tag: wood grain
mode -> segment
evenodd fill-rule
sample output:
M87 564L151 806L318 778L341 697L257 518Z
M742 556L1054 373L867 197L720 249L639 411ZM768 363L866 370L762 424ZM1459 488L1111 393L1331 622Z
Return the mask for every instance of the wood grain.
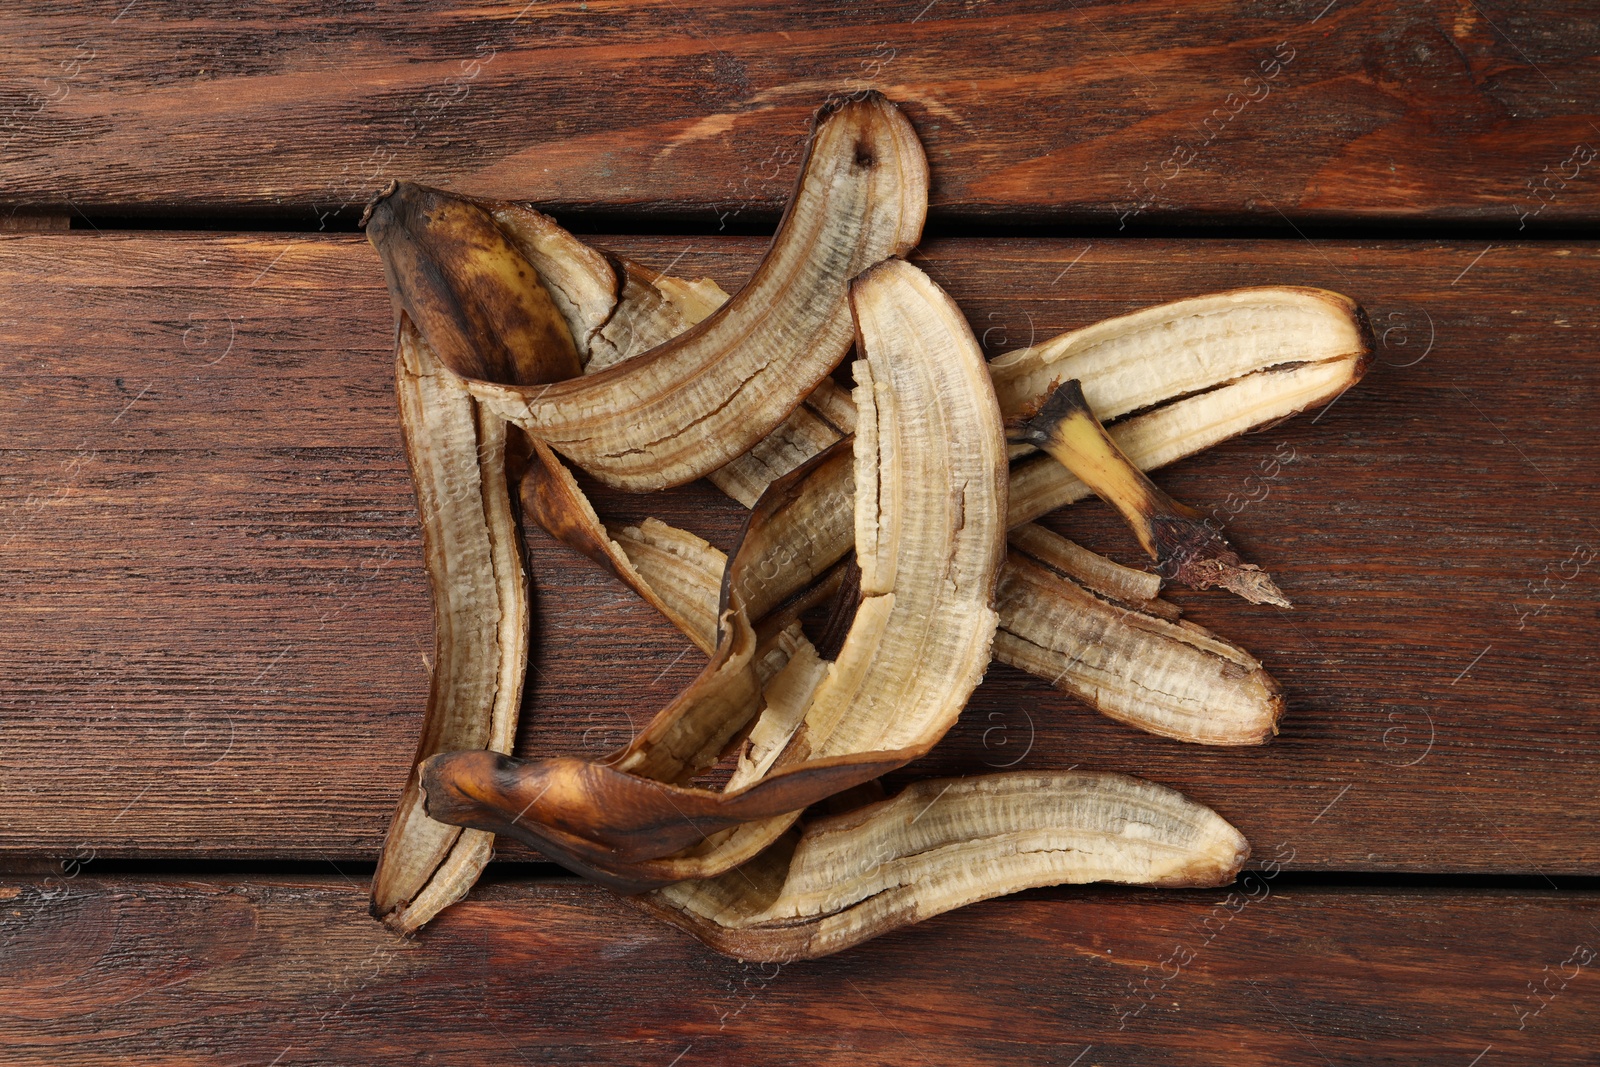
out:
M778 967L725 960L593 886L545 882L488 885L413 942L397 940L366 917L364 890L335 880L256 879L240 885L181 880L98 880L88 873L72 880L0 880L0 950L9 992L0 1013L0 1058L9 1065L386 1063L693 1064L792 1061L822 1064L1053 1063L1065 1065L1350 1063L1461 1066L1584 1062L1600 1039L1592 894L1311 890L1252 880L1240 890L1172 892L1090 890L1036 892L951 913L833 958Z
M23 856L247 857L373 859L418 731L432 640L411 495L392 406L389 310L375 254L352 237L71 234L0 237L0 443L0 586L7 600L0 618L0 855ZM930 243L917 257L959 299L991 353L1140 306L1221 288L1271 282L1333 286L1366 302L1383 344L1369 378L1323 413L1217 448L1158 477L1178 497L1228 516L1234 542L1275 574L1298 606L1291 614L1252 608L1223 594L1174 593L1193 618L1252 649L1285 685L1291 706L1280 739L1259 751L1210 751L1140 735L1095 716L1036 680L997 665L946 741L901 776L1080 766L1141 774L1181 789L1229 817L1267 858L1281 844L1309 869L1596 873L1600 868L1600 754L1596 492L1600 445L1589 428L1597 397L1594 243L949 240ZM531 544L539 623L522 752L600 754L622 741L696 671L700 655L612 580L537 534ZM654 513L728 546L744 513L707 486L650 497L596 493L603 514L633 521ZM736 285L755 260L757 239L608 238L643 262ZM1138 549L1105 507L1089 502L1056 517L1054 526L1129 563ZM1276 456L1281 473L1263 480L1259 466Z
M343 7L334 14L266 3L72 6L29 0L0 16L0 136L4 205L35 205L84 215L249 211L319 224L400 176L570 209L714 221L772 219L790 190L806 117L828 92L880 88L904 104L926 141L934 170L936 218L1153 223L1243 221L1275 226L1358 217L1489 221L1509 229L1594 219L1600 203L1593 148L1600 144L1600 24L1591 5L1569 0L1385 0L1205 3L898 0L875 4L643 0Z

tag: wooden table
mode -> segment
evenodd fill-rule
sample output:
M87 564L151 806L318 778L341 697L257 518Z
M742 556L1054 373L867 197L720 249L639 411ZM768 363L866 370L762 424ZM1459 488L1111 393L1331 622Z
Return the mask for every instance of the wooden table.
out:
M1596 277L1600 261L1600 32L1593 4L1502 0L1248 4L890 2L870 4L612 2L300 7L17 3L1 18L0 289L0 590L0 1064L588 1063L1535 1064L1593 1062L1600 1042L1600 526ZM1131 733L1017 671L995 666L955 731L895 781L1008 767L1120 769L1172 785L1222 812L1254 842L1256 869L1230 891L1059 888L976 905L823 961L775 967L733 962L512 846L474 894L413 942L395 941L365 916L365 884L416 739L432 651L427 590L390 381L389 310L377 259L354 228L358 205L394 176L539 203L604 246L734 288L752 267L793 180L806 116L827 91L869 86L901 102L926 142L935 180L928 238L915 258L958 298L991 354L1147 304L1252 283L1310 284L1349 292L1368 307L1381 345L1367 379L1327 409L1209 451L1160 476L1175 495L1208 507L1247 498L1230 529L1297 601L1292 614L1176 591L1189 616L1253 649L1290 693L1282 737L1259 751L1206 750ZM530 537L539 623L521 751L603 753L695 672L699 653L617 584L536 533ZM693 486L654 498L598 494L605 514L661 517L728 545L740 511L709 488ZM1105 507L1087 502L1050 525L1129 563L1137 550ZM1271 453L1294 456L1273 479L1251 478Z

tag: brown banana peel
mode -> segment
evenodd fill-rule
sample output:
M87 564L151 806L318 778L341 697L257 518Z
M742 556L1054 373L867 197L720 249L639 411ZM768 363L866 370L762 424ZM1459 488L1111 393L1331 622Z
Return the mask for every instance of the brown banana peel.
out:
M380 252L397 318L408 317L439 363L465 381L482 378L536 385L578 375L581 364L569 325L535 270L479 204L422 186L394 181L366 210L361 221L369 240Z
M1047 677L1112 716L1161 734L1215 744L1259 743L1274 731L1282 694L1248 654L1178 619L1154 576L1120 567L1016 516L1089 489L1018 450L1010 505L1001 412L1020 417L1074 367L1098 367L1111 435L1139 466L1164 462L1335 396L1360 376L1371 344L1358 308L1315 290L1245 290L1129 315L984 365L960 311L919 270L889 258L850 285L861 354L854 401L825 376L849 345L843 275L910 249L925 211L926 169L913 133L888 102L870 96L820 113L797 195L757 276L731 301L709 280L680 281L589 249L536 211L510 204L446 204L446 244L406 222L407 187L372 209L403 330L401 350L421 351L456 374L454 400L471 403L480 485L508 461L492 444L500 415L533 431L521 493L527 515L619 576L710 655L705 671L625 747L603 761L509 759L517 700L505 689L517 633L526 654L526 589L519 623L510 569L475 568L496 584L497 642L453 693L488 692L445 730L430 726L418 755L459 746L422 767L430 811L469 830L411 817L382 882L390 899L404 878L421 887L389 913L408 931L466 891L489 852L489 830L517 835L569 866L629 892L658 887L638 900L724 951L759 960L816 957L961 904L1029 886L1096 879L1193 886L1232 879L1249 849L1215 813L1156 785L1114 775L1004 775L915 785L894 799L794 826L803 807L867 782L925 752L953 722L993 654ZM734 558L657 521L607 529L555 452L609 484L643 490L706 475L754 511ZM798 628L798 613L836 591L841 640L813 645ZM480 520L504 557L503 505L479 487ZM723 757L735 760L721 790L692 784ZM455 265L432 287L414 284L431 255ZM1163 336L1179 355L1149 373ZM459 428L439 447L466 448Z
M580 377L531 388L488 374L472 347L454 338L432 342L442 358L492 411L550 445L606 484L639 492L683 484L720 468L767 436L846 355L853 337L845 290L849 279L878 261L908 252L919 240L926 211L928 176L925 154L909 122L880 94L870 93L830 102L817 113L798 185L764 259L739 293L701 322L648 350ZM476 297L447 272L439 285L422 270L403 269L412 246L398 227L386 259L402 264L390 276L401 306L411 311L426 337L435 326L442 334L475 321L458 309L476 307ZM488 248L506 239L483 233L477 216L463 210L458 220L464 233L436 239L450 247ZM418 187L401 186L373 206L373 217L422 218L402 202Z
M1101 566L1082 567L1076 557L1089 552L1031 523L1014 530L997 600L1002 626L995 639L994 658L1046 680L1111 718L1150 733L1193 743L1213 745L1259 745L1273 738L1286 704L1281 689L1259 662L1239 647L1194 624L1177 620L1176 610L1160 599L1141 599L1125 579L1105 575Z
M509 752L513 742L526 665L530 623L528 594L507 472L508 431L504 423L483 411L453 374L446 371L404 313L397 323L396 390L423 530L424 559L433 592L435 644L428 703L416 756L384 843L373 882L372 913L399 932L410 934L470 889L492 853L491 836L432 821L425 813L418 767L425 758L440 751L480 748ZM553 332L552 372L568 371L572 349Z
M439 751L479 748L510 752L525 670L529 623L527 588L506 481L507 427L474 400L459 376L447 370L412 321L407 306L433 319L434 333L455 348L455 361L504 381L532 383L574 376L581 364L623 359L636 353L635 336L659 340L650 330L680 332L685 324L666 302L627 276L623 265L595 252L536 210L514 204L478 204L415 186L395 184L369 210L363 224L382 253L397 308L397 394L422 517L427 567L434 591L436 645L429 702L415 763L383 848L373 884L372 913L403 934L414 932L471 887L492 853L492 834L432 821L424 812L417 764ZM541 470L556 460L540 442L530 443ZM527 460L528 444L513 439L516 470ZM692 636L706 628L678 619ZM668 602L651 601L672 618ZM651 586L634 581L643 595Z
M480 748L510 751L521 697L530 623L527 586L508 480L508 447L519 467L524 449L499 419L485 412L450 366L467 367L480 374L529 385L577 374L581 362L568 322L530 265L525 267L479 206L415 186L396 185L367 211L363 223L382 257L397 311L396 391L424 536L424 558L434 596L435 651L427 711L413 767L387 834L373 882L372 913L396 930L409 935L469 890L492 852L492 837L432 821L425 814L418 766L439 751ZM436 351L412 318L419 315L447 351Z
M434 756L423 769L429 812L438 819L517 837L576 872L631 894L678 880L671 865L655 862L698 845L716 833L797 813L812 803L877 777L915 758L911 753L885 753L870 760L852 756L812 761L788 771L772 774L741 790L727 793L670 784L619 770L602 762L560 757L528 763L487 751L467 751Z
M998 412L976 343L955 305L918 270L901 261L888 261L855 281L851 295L866 357L856 365L859 427L852 451L858 482L855 552L862 568L861 601L837 659L816 675L803 715L762 778L724 794L643 778L624 771L629 753L608 765L563 759L520 764L479 752L436 756L423 768L430 813L439 818L518 836L615 885L639 889L658 881L650 864L740 824L783 816L922 755L953 723L988 661L994 625L993 590L1004 543L1005 447ZM684 767L742 725L737 710L708 702L706 692L726 670L749 627L740 573L783 543L760 534L769 511L782 512L785 483L780 479L770 508L759 503L727 573L718 650L704 673L646 731L656 733L652 751L675 732L682 735L678 758ZM775 606L788 596L759 587L754 594Z
M674 884L638 899L640 905L726 954L747 960L783 962L821 957L966 904L1039 886L1100 881L1162 886L1212 886L1232 882L1250 851L1242 835L1213 811L1153 782L1105 772L1012 772L968 778L918 781L890 800L813 821L755 859L715 879Z
M1307 287L1273 286L1236 289L1157 305L1064 333L1043 343L996 357L989 365L1000 404L1007 419L1027 415L1064 380L1080 379L1088 402L1100 418L1109 422L1276 367L1353 360L1358 364L1350 380L1358 380L1372 352L1371 329L1360 306L1342 294Z

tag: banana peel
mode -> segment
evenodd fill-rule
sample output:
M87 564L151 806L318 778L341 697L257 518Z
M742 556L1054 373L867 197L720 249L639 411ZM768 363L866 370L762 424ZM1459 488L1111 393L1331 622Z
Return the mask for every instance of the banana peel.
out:
M782 962L826 956L885 933L974 902L1040 886L1101 881L1179 887L1224 885L1234 880L1250 850L1243 836L1213 811L1153 782L1106 772L1008 773L916 782L891 799L842 814L815 819L751 861L714 880L678 883L636 899L646 910L682 928L719 951L744 960Z
M645 778L621 769L649 740L635 741L634 752L603 763L563 759L519 763L491 753L469 752L434 756L422 770L430 814L438 819L517 836L616 886L638 890L661 880L655 862L744 823L777 819L923 755L953 723L988 663L995 624L993 591L1004 548L1005 445L999 415L975 339L954 304L921 272L902 261L888 261L855 280L851 295L866 357L856 364L858 425L852 451L857 481L855 539L861 598L838 656L816 677L802 716L761 779L722 793ZM781 480L757 508L727 572L717 652L699 677L645 732L691 767L692 755L723 745L757 707L722 704L723 681L754 640L742 574L762 574L759 563L785 547L762 520L783 513L789 486ZM765 614L792 594L767 582L750 596ZM795 584L793 569L779 568L786 583Z
M425 758L441 751L480 748L509 752L513 743L526 666L531 622L527 583L510 489L526 450L502 421L486 413L425 342L403 312L397 322L396 390L422 525L425 565L433 593L435 650L424 722L413 766L388 830L373 881L371 912L400 933L412 933L471 888L492 853L491 836L441 824L425 815L419 767ZM544 362L504 358L499 371L525 378L566 373L576 365L573 346L562 328L540 333Z
M606 484L639 492L684 484L720 468L767 436L846 355L853 339L845 288L850 278L887 257L906 253L919 241L926 213L928 172L921 144L907 119L881 94L869 93L829 102L816 115L797 187L765 257L740 293L688 330L646 351L584 375L533 388L492 375L478 346L497 348L508 342L462 340L458 333L497 322L471 284L477 273L429 270L428 248L485 262L507 241L491 216L485 229L482 209L444 214L409 203L420 187L397 185L369 211L373 221L398 220L370 232L391 267L391 288L445 363L490 410L540 439ZM512 287L522 280L519 263L497 279ZM417 232L443 230L425 247Z
M1066 369L1099 361L1111 435L1139 466L1152 466L1336 395L1359 375L1371 344L1359 314L1324 297L1219 294L1186 311L1129 315L984 366L960 312L914 267L889 259L850 287L861 352L854 401L792 346L761 348L751 362L785 371L781 389L749 390L726 366L738 353L696 339L742 321L756 334L784 321L805 321L825 341L837 325L824 299L776 320L729 300L712 282L671 279L582 245L545 216L519 205L484 203L437 216L472 239L436 244L403 216L408 187L398 186L373 210L402 326L417 316L441 339L439 353L416 322L401 347L426 350L478 407L480 435L501 416L533 430L490 462L528 467L521 493L528 516L615 572L710 654L707 670L636 738L606 761L514 761L478 740L426 763L427 794L451 820L524 837L568 864L618 887L721 949L764 960L822 955L917 918L1025 885L1094 879L1213 885L1232 877L1248 848L1219 816L1160 787L1117 776L1049 775L922 783L894 799L797 825L800 806L862 792L858 784L921 753L952 723L994 648L1113 715L1169 737L1199 733L1218 693L1234 687L1241 705L1209 743L1256 743L1271 735L1283 703L1269 677L1249 655L1179 619L1153 576L1121 567L1028 523L1057 501L1091 491L1050 459L996 435L982 475L948 447L988 397L980 423L1028 414ZM849 232L848 209L807 199L824 173L866 215L854 253L879 261L915 243L927 186L891 107L841 122L849 103L820 113L799 191L762 268L771 277L814 278L818 253L784 227L812 225L810 242ZM613 485L648 489L705 474L754 511L734 557L657 522L608 529L588 505L556 452ZM725 449L696 427L635 410L629 427L563 412L549 424L600 427L576 444L527 413L546 398L598 397L624 379L640 390L720 395L707 420L751 418L764 429ZM450 841L468 842L409 903L447 902L465 891L490 838L471 828ZM917 641L933 639L939 669L907 722L892 713ZM1171 704L1154 713L1116 691L1131 669L1157 665ZM855 152L854 169L878 167L884 142L894 147L893 173L848 181L839 129L888 131ZM1176 329L1201 356L1141 378L1128 371L1151 363L1152 337ZM811 644L796 622L800 611L832 596L839 639ZM1291 334L1273 301L1311 316L1355 322L1354 341L1328 320L1274 348L1270 336ZM931 845L906 830L905 810L938 788L924 808L946 836ZM973 590L988 582L958 628L932 591ZM728 754L736 766L722 791L694 787L691 780ZM454 264L434 289L413 283L433 255ZM543 349L561 354L559 383L526 380L554 356L529 360ZM989 553L951 549L970 520ZM505 728L481 710L462 736ZM1011 630L1048 617L1052 604L1062 621L1023 635ZM525 263L543 295L489 291L526 285ZM667 436L619 446L646 423ZM971 862L993 872L973 880L956 869ZM1158 847L1136 840L1154 822ZM933 363L910 350L931 341Z
M1286 703L1281 687L1250 653L1201 627L1179 619L1175 607L1155 597L1145 597L1133 577L1154 577L1110 562L1035 524L1012 530L1009 554L996 601L1002 624L995 641L994 658L1044 679L1110 718L1146 732L1187 742L1210 745L1258 745L1274 737Z

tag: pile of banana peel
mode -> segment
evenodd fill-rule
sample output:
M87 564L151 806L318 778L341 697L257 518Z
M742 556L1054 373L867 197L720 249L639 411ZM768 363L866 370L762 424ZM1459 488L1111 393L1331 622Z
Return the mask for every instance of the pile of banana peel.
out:
M1035 886L1103 881L1160 886L1215 886L1235 879L1250 846L1219 814L1159 784L1114 773L1021 771L917 782L888 798L878 779L926 754L956 721L992 658L1025 670L1134 729L1201 745L1259 745L1276 734L1283 692L1247 650L1186 620L1159 595L1163 578L1287 607L1270 576L1240 559L1213 521L1162 493L1143 472L1329 401L1359 379L1371 355L1370 328L1354 302L1327 290L1265 286L1191 298L1110 319L987 361L958 305L910 261L926 219L929 167L913 126L881 94L832 99L816 113L796 190L760 266L732 298L710 280L673 278L589 246L534 209L396 182L369 206L362 225L382 258L397 319L396 387L433 594L436 652L422 737L373 880L373 915L407 936L467 893L492 855L494 834L509 835L730 955L763 962L819 957L958 906ZM602 759L512 757L532 628L523 537L534 526L610 571L706 654L705 668L624 747ZM733 553L657 520L608 524L587 500L572 467L607 486L643 494L706 478L750 511ZM1154 562L1153 572L1121 566L1034 523L1041 515L1094 494L1116 506ZM834 377L851 352L851 390Z

